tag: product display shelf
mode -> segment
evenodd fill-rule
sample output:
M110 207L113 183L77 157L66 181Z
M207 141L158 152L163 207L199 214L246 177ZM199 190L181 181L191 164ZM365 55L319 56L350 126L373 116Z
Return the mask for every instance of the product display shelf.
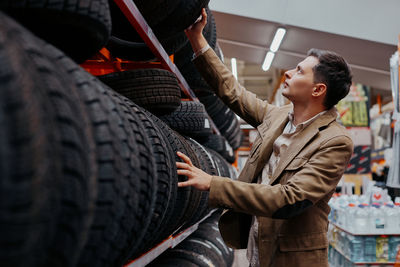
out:
M198 222L192 226L182 231L180 231L176 234L170 236L162 242L147 252L143 254L139 257L133 260L123 267L140 267L145 266L156 258L165 251L170 248L174 248L176 246L195 231L198 229L199 224L211 215L215 210L213 210Z
M382 232L384 231L379 232L363 233L354 233L346 229L341 226L340 227L337 223L330 221L329 222L329 223L338 229L348 234L355 236L363 236L380 235L396 236L400 236L400 232L395 233L389 232Z
M338 248L334 242L329 241L329 245L336 251L340 254L347 260L351 262L355 265L364 265L371 266L369 265L382 266L393 266L398 264L400 263L392 262L355 262L350 259L340 248ZM395 233L391 234L391 233L386 234L378 233L359 234L355 234L351 232L336 224L335 222L329 221L330 224L338 230L354 236L378 236L382 235L389 236L400 236L400 233Z
M113 0L118 6L146 44L149 48L160 61L162 66L167 70L173 72L176 76L180 85L182 90L189 99L193 101L199 102L198 98L197 98L176 66L171 60L149 26L132 0ZM213 122L211 118L209 118L210 126L214 133L221 135L218 129Z
M330 243L330 246L334 249L340 254L347 260L351 262L355 265L370 265L383 266L381 265L388 266L394 266L395 264L395 262L354 262L338 248L334 245L335 244Z

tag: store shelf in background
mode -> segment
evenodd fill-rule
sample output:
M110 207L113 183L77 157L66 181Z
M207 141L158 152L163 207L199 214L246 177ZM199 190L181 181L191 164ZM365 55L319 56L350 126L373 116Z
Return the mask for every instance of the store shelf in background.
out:
M213 210L198 222L192 226L174 235L172 235L162 242L153 248L136 259L133 260L123 267L142 267L148 264L160 255L165 251L170 248L174 248L176 246L185 239L198 229L199 224L210 216L215 210Z
M366 265L387 266L393 266L397 263L393 262L355 262L351 261L351 259L344 254L346 253L344 253L334 245L335 244L330 243L330 246L342 256L347 260L353 264L354 265L358 265L356 266L362 265Z
M386 159L385 158L385 150L390 149L392 148L390 147L387 147L379 149L375 150L372 150L371 153L371 160L377 161L382 160Z
M389 232L379 231L379 232L361 233L354 233L340 226L336 223L331 221L328 222L338 229L348 234L355 236L369 236L376 235L378 236L382 235L395 236L400 236L400 232L393 233Z

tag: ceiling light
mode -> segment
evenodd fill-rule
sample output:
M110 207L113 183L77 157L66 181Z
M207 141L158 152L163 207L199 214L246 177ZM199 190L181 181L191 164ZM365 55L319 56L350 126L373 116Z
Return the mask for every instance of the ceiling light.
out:
M264 71L268 71L270 68L275 55L275 53L271 52L270 50L266 55L266 56L263 63L262 68Z
M270 47L270 51L275 52L278 50L281 43L286 32L286 29L282 28L278 28L276 32Z
M232 73L237 80L237 67L236 58L231 58L231 63Z

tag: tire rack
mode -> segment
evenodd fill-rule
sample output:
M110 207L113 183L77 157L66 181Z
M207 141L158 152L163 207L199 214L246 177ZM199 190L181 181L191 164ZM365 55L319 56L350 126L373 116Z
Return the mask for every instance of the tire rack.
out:
M93 59L88 60L80 65L93 75L98 75L131 69L144 68L163 68L175 74L182 91L192 101L199 102L199 101L176 66L166 52L132 0L114 0L115 2L149 48L160 61L147 63L139 62L127 61L112 57L109 51L104 48L97 53ZM126 264L125 267L141 267L146 265L152 261L169 248L173 248L198 229L198 225L212 214L216 210L213 210L198 222L189 228L182 230L178 229L178 233L173 234L159 244L137 258ZM220 135L219 131L212 120L207 113L210 126L214 133Z
M85 61L81 66L90 72L95 75L106 74L112 72L138 68L162 68L174 73L182 90L189 100L199 102L199 100L195 95L182 75L179 70L168 55L149 26L132 0L114 0L125 16L141 37L155 56L159 59L160 63L153 62L147 63L122 60L118 58L113 58L107 49L103 48L93 59ZM220 135L220 132L208 114L207 115L209 123L212 130L215 134Z

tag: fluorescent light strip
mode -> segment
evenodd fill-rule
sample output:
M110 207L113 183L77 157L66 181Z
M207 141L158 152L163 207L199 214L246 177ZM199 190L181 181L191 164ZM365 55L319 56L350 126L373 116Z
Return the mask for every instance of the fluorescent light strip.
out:
M276 32L272 42L270 46L270 51L267 53L263 63L262 66L263 71L268 71L270 68L275 55L275 52L277 52L281 43L286 32L286 29L282 28L278 28Z
M268 71L270 68L275 55L276 54L270 51L268 52L267 53L262 66L263 71Z
M270 47L270 51L274 52L274 53L278 50L281 43L286 32L286 29L282 28L278 28L276 32Z
M231 63L232 73L237 80L237 65L236 58L231 58Z

